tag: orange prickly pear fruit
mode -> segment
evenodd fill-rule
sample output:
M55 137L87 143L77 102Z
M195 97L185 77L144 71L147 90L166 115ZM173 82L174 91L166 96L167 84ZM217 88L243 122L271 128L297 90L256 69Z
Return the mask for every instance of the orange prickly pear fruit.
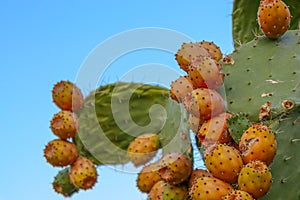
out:
M94 186L97 181L98 176L96 167L91 160L88 159L84 157L78 157L76 161L72 164L69 173L70 179L71 181L75 186L76 187L80 189L84 189L85 190L90 189Z
M288 29L290 25L290 21L291 17L290 12L288 7L283 1L279 0L261 0L257 15L258 17L258 21L260 28L265 35L269 38L272 39L276 39L283 35Z
M187 76L180 76L180 77L171 83L170 96L171 98L180 103L181 102L182 102L185 96L194 89L193 83L192 83L191 79Z
M269 190L272 184L272 176L270 171L268 167L264 162L257 160L256 161L252 161L245 165L240 172L238 179L238 187L239 189L247 192L253 196L255 198L260 198L264 196Z
M274 134L272 130L268 127L264 125L258 124L254 124L245 131L242 136L239 145L239 149L243 158L244 163L246 164L253 160L260 160L264 162L268 165L272 162L276 154L277 148L277 142Z
M226 145L222 144L215 144L206 149L204 158L206 166L209 171L213 176L229 183L234 183L237 181L239 173L243 166L243 161L240 154L238 150L231 146Z
M189 114L189 118L188 125L191 130L196 134L197 134L202 125L205 121L202 119L191 114Z
M204 122L203 124L198 132L197 136L199 140L204 147L207 147L213 144L218 143L224 144L232 141L232 138L229 133L228 128L227 119L231 117L231 114L227 113L221 113L221 114L210 119Z
M60 109L65 110L76 112L78 110L83 106L84 100L83 96L80 89L73 83L69 81L61 81L57 83L53 86L52 93L52 97L54 102Z
M78 119L76 114L69 111L64 111L64 110L54 115L51 121L50 127L53 133L60 138L63 139L73 138L75 135L79 127L79 124Z
M191 175L189 179L189 187L193 187L192 186L197 179L203 177L213 177L211 173L209 171L202 169L194 169L191 174Z
M149 133L138 136L129 144L127 151L129 160L136 166L139 166L145 164L151 160L156 154L160 146L159 141L158 135L154 133Z
M187 111L191 114L195 116L200 118L202 120L207 120L214 116L218 115L223 112L225 107L224 102L222 97L217 91L206 88L197 88L187 95L184 100L184 105Z
M224 74L220 72L219 68L219 64L213 59L209 57L207 57L201 56L201 57L197 59L188 66L188 74L195 88L203 88L216 89L220 88L223 84L224 80Z
M198 178L194 183L192 187L190 188L189 193L192 200L215 200L220 199L225 196L232 190L234 189L231 184L225 182L219 179L212 177L201 177L203 178Z
M78 156L78 152L76 146L72 143L64 140L58 139L56 139L49 142L44 149L44 157L46 158L47 162L51 164L53 166L61 167L66 166L72 164L76 160Z
M143 169L138 173L137 182L137 186L141 192L148 193L149 193L151 189L158 181L162 180L159 173L159 167L158 163L153 163L143 167Z
M213 56L211 57L217 61L220 61L222 58L222 53L219 46L218 46L213 42L211 42L205 41L204 40L198 43L210 52L209 53Z
M254 198L248 193L244 191L240 190L232 190L232 191L222 198L222 200L254 200Z
M175 55L175 57L181 69L182 69L187 72L188 70L188 65L200 56L206 56L211 57L211 55L208 51L207 49L206 49L198 43L183 43L181 47L177 52Z

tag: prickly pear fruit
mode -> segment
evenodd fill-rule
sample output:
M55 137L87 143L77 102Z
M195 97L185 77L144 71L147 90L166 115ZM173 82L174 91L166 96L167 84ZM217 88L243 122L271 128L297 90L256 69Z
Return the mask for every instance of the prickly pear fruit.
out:
M189 187L193 187L192 186L197 179L203 177L213 177L211 173L209 171L202 169L194 169L191 174L191 175L189 179Z
M222 58L222 53L219 46L218 46L213 42L211 42L205 41L204 40L198 43L210 52L209 53L213 56L211 57L217 61L220 61Z
M97 178L98 176L96 168L92 161L84 157L78 157L76 161L71 165L71 168L69 174L71 182L78 188L83 189L85 190L90 189L94 186L97 181Z
M181 47L177 52L175 55L175 57L181 69L182 69L187 72L188 70L188 65L200 56L206 56L211 57L211 55L208 51L207 49L206 49L198 43L183 43Z
M224 80L224 74L220 72L218 65L218 63L213 59L209 57L207 57L201 56L201 57L197 59L188 66L188 74L195 88L205 88L216 89L220 88L223 84Z
M191 79L187 76L180 76L180 77L171 83L170 96L171 98L180 103L181 102L182 102L185 96L194 89L193 83L192 83Z
M161 180L162 180L159 173L159 167L158 163L153 163L143 167L143 169L138 173L137 182L137 186L141 192L148 193L154 185L156 183Z
M260 28L265 35L269 38L274 39L276 39L283 35L288 29L290 25L290 21L291 17L290 12L288 7L283 1L279 0L261 0L257 15L258 15L258 21Z
M254 124L245 131L242 136L239 144L239 148L243 158L245 164L246 164L253 160L260 160L264 162L268 165L272 162L275 156L277 148L277 144L275 136L272 130L266 126L264 125L258 124Z
M220 199L225 196L233 189L232 185L221 180L213 177L201 177L203 178L198 178L190 189L189 192L190 195L192 200L215 200Z
M247 192L253 196L255 198L259 198L265 195L269 190L272 184L272 176L270 171L268 167L264 162L257 160L256 161L252 161L245 165L242 169L239 175L238 180L238 187L239 189Z
M129 159L135 166L139 166L145 164L151 160L156 154L160 146L159 141L158 135L154 133L146 133L148 134L144 134L137 137L129 144L128 149L128 157Z
M78 192L78 188L75 187L70 181L69 172L69 168L65 168L56 175L52 184L53 188L57 193L61 194L65 197L69 197L73 195L74 193Z
M188 191L185 185L172 185L163 181L159 181L154 185L150 191L148 196L148 200L187 200L188 198Z
M185 155L178 153L171 153L163 156L163 157L160 161L160 167L159 172L162 178L163 179L167 182L171 183L172 184L177 184L181 183L186 180L190 175L192 171L192 164L190 158Z
M191 130L192 130L196 135L204 122L204 120L191 114L189 114L189 118L188 125Z
M248 193L244 191L240 190L232 190L232 191L222 198L222 200L254 200L254 198Z
M187 111L193 115L200 118L201 119L207 120L214 116L218 115L224 111L224 102L222 97L217 91L205 88L197 88L187 95L184 100L184 105Z
M63 110L67 110L75 112L81 108L83 106L84 100L81 90L73 83L69 81L61 81L57 83L53 86L52 93L52 97L54 102L59 108Z
M44 149L44 157L46 158L47 162L54 166L62 167L65 166L72 164L77 158L78 156L78 152L76 146L72 143L64 140L58 139L56 139L49 142Z
M243 166L243 161L240 154L238 150L231 146L226 145L222 144L215 144L206 149L204 158L205 160L206 166L209 171L213 176L229 183L234 183L237 181L239 173Z
M50 123L50 127L53 133L60 138L63 139L73 138L75 135L79 127L79 124L78 119L76 114L69 111L66 111L64 110L54 115Z
M199 140L204 147L207 147L218 142L222 144L227 143L232 141L232 138L229 133L228 128L227 119L231 117L231 114L227 113L221 113L221 114L210 119L204 122L199 131L198 132L197 136Z

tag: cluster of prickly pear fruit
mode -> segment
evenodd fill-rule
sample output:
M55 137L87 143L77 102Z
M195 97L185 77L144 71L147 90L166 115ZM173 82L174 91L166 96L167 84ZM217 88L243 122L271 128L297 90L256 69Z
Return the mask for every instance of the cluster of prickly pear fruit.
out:
M277 148L277 144L275 136L268 126L256 123L248 126L252 123L240 125L240 119L232 119L233 115L225 112L225 103L222 97L216 89L222 86L224 79L224 75L222 72L222 65L212 58L201 55L203 50L196 52L195 45L200 43L191 43L190 48L193 48L193 55L188 56L184 55L191 58L189 64L182 63L182 56L180 60L177 56L186 52L191 52L185 43L176 54L176 58L180 67L185 66L184 70L188 72L183 81L181 77L171 83L170 97L174 97L174 93L178 94L174 99L179 103L183 103L186 109L190 114L189 126L195 133L204 153L204 161L207 168L212 177L202 177L194 179L189 188L189 193L192 199L219 199L224 197L231 192L234 197L234 186L241 191L242 194L250 198L259 198L265 195L270 189L272 182L272 176L268 167L274 159ZM231 134L231 130L238 130L242 133L238 136L233 133ZM250 187L245 187L247 181L253 183ZM231 126L230 128L228 122L231 118ZM246 173L243 171L252 168ZM215 188L214 183L219 186ZM233 140L232 134L235 136Z
M76 145L71 141L75 136L79 128L79 123L77 115L75 112L82 108L84 101L81 91L75 84L69 81L61 81L54 85L52 92L52 96L54 103L62 110L54 115L50 123L50 127L52 131L58 138L51 141L44 147L44 157L48 163L55 167L63 167L70 166L70 168L66 168L57 175L53 183L53 188L56 192L66 196L70 196L79 189L90 189L95 185L98 176L96 168L93 162L84 157L80 156Z
M183 154L179 153L171 153L169 154L165 154L161 159L154 163L144 166L142 170L139 172L137 180L137 186L141 192L148 193L148 200L170 200L168 199L187 200L188 198L188 184L189 178L192 172L192 163L189 157Z

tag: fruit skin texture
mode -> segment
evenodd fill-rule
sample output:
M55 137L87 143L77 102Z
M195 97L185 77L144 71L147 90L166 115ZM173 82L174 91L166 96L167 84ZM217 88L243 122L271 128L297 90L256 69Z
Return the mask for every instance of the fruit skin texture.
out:
M213 177L211 173L209 171L202 169L194 169L191 174L190 178L189 179L189 187L193 187L192 186L198 178L205 177Z
M211 57L217 61L220 61L222 58L222 53L219 46L217 46L214 42L204 41L204 40L198 43L210 52L209 53L213 56Z
M190 189L189 192L190 195L192 200L215 200L220 199L225 196L229 192L233 189L232 185L221 180L213 177L201 177L203 178L198 178Z
M172 185L163 181L158 181L153 187L149 193L148 198L148 200L187 200L188 198L188 191L185 185Z
M191 79L187 76L180 76L180 77L171 83L170 96L171 98L180 103L181 102L182 102L185 96L194 89L193 83L192 83Z
M240 190L234 190L232 191L222 198L222 200L254 200L254 198L248 193L244 191Z
M268 167L264 162L257 160L256 161L252 161L243 167L239 175L238 180L238 189L245 191L252 195L255 198L259 198L264 196L269 190L272 184L272 176L270 171Z
M205 121L206 120L200 119L201 118L195 116L191 114L189 114L188 126L190 130L191 129L195 134L197 134L202 125Z
M128 149L128 155L129 159L135 166L139 166L145 164L151 160L156 154L160 146L159 142L159 138L157 134L153 133L146 133L148 134L144 134L137 137L129 144Z
M212 57L212 56L207 49L206 49L198 43L197 42L193 43L192 42L190 43L183 43L181 47L177 52L175 55L175 59L176 59L181 69L182 69L187 72L188 70L188 65L200 56L205 56Z
M266 126L259 124L254 124L245 131L242 136L239 144L239 148L243 158L244 163L246 164L253 160L260 160L264 162L268 165L272 162L276 154L277 146L277 142L274 134L273 131Z
M204 161L205 159L206 166L209 171L213 176L229 183L234 183L237 181L239 173L243 166L243 161L240 154L238 150L231 146L226 145L222 144L217 144L210 146L205 152Z
M50 123L50 127L53 133L60 138L63 139L73 138L79 128L79 124L78 119L76 114L69 111L60 111L60 112L54 115Z
M207 57L201 56L201 57L197 59L188 66L188 74L195 88L205 88L216 89L220 88L223 84L224 80L224 74L220 72L219 68L219 64L213 59L209 57Z
M137 186L141 192L148 193L149 193L151 189L158 181L162 180L158 171L159 169L159 167L157 163L153 163L143 167L143 168L139 173L137 179Z
M69 81L61 81L57 83L53 86L52 93L52 97L54 102L60 109L65 110L76 112L77 111L82 107L84 103L84 99L81 90L73 83Z
M83 189L85 190L90 189L94 186L97 181L97 178L98 176L96 168L92 161L84 157L78 157L78 158L71 166L71 168L69 172L70 179L73 184L78 188Z
M61 167L66 166L72 164L76 160L78 156L78 152L76 146L72 143L64 140L58 139L56 139L49 142L44 149L44 157L46 158L47 162L51 164L53 166Z
M184 105L187 111L193 115L200 118L201 119L207 120L214 116L218 115L224 111L224 102L222 97L217 91L205 88L197 88L187 95L184 100Z
M190 158L180 153L171 153L163 156L161 160L159 161L160 163L160 167L159 172L163 180L172 184L178 184L183 182L188 179L192 171L192 164Z
M290 25L290 21L291 17L290 12L288 7L283 1L279 0L261 0L257 15L258 15L258 21L260 28L265 35L269 38L272 39L276 39L283 35L288 29Z
M210 119L204 122L197 134L198 139L204 147L207 147L218 142L222 144L227 143L232 141L232 138L229 133L228 128L227 119L231 117L232 115L228 113L221 113L221 114Z

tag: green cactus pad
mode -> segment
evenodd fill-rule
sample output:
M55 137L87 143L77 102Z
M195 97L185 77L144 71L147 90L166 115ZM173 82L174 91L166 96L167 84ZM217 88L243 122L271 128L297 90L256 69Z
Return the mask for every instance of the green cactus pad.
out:
M236 143L239 144L240 140L241 137L244 131L248 129L251 124L251 123L244 113L236 113L238 114L234 114L231 118L227 119L228 127L230 134Z
M294 31L287 31L286 34L276 41L267 38L263 36L256 39L238 48L234 53L230 55L234 59L234 64L229 64L223 63L223 70L226 75L225 80L226 99L228 106L228 110L233 113L242 112L246 113L251 121L258 121L261 106L269 102L271 103L270 109L274 111L269 117L271 118L279 115L278 110L285 112L281 105L284 100L290 100L296 102L300 102L300 55L300 31Z
M84 107L78 113L80 128L77 137L75 137L75 142L79 150L80 155L90 158L97 164L121 164L128 161L127 154L127 149L130 142L136 137L145 133L151 133L168 134L172 137L176 135L179 124L174 126L168 123L174 123L181 119L181 112L178 112L179 106L173 103L168 104L173 101L169 98L169 90L158 86L136 83L130 83L118 82L116 83L103 86L92 92L85 100ZM170 138L161 137L161 142L163 146L170 142Z
M300 199L300 188L298 183L300 179L300 169L299 167L300 161L300 107L299 106L288 113L284 114L281 118L277 120L271 125L276 133L276 137L278 145L277 153L275 158L273 162L270 167L273 178L273 183L271 189L268 194L261 199L269 200L276 199L276 200L295 199Z
M235 48L242 44L246 43L252 40L257 34L262 35L257 22L257 13L260 2L260 0L235 0L233 4L232 21L232 30ZM299 28L300 16L300 5L298 0L283 0L289 7L292 17L290 26L290 30L295 30Z
M65 197L71 197L73 194L78 192L79 190L70 182L69 173L69 168L66 168L62 170L56 175L52 184L53 185L53 189L58 193L63 195Z

